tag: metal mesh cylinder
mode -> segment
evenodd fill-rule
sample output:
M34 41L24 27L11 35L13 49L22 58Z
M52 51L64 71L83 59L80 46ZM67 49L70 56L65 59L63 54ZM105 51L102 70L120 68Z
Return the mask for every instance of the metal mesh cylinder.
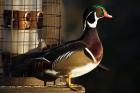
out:
M1 22L4 21L4 26L3 31L1 28L1 37L2 39L0 40L2 44L1 45L3 52L9 52L15 54L23 54L35 49L36 48L42 48L41 45L43 45L43 47L60 44L61 41L63 29L62 28L62 15L63 11L62 6L63 8L62 0L5 0L1 0L1 9ZM43 24L43 27L42 25L40 24Z
M43 7L44 21L44 25L43 38L45 39L45 43L48 45L59 44L61 41L63 29L61 28L63 28L62 23L63 5L62 0L43 0Z
M9 74L10 69L8 69L7 64L8 64L8 66L13 63L11 59L12 58L16 56L17 57L22 54L32 53L34 52L41 51L43 47L44 48L48 48L53 45L57 45L61 42L62 30L62 14L63 12L62 5L63 7L62 0L0 0L0 67L2 67L1 64L7 65L5 67L4 67Z
M3 52L9 52L13 54L23 54L29 52L33 49L38 48L39 42L38 34L40 30L38 27L39 17L40 19L39 15L42 11L42 0L8 0L4 2L4 10L3 14L4 22L4 30L2 32L3 40L2 44L3 46L2 48Z

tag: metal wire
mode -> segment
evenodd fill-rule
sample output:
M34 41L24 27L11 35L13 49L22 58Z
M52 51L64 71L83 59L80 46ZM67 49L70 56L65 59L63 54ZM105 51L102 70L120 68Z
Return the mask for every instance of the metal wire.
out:
M13 62L12 58L16 56L18 57L19 55L28 53L33 52L41 51L43 47L44 48L50 48L51 46L58 45L61 43L62 35L62 28L61 30L62 24L61 20L62 16L62 12L61 8L62 4L62 0L15 0L7 0L9 1L4 0L0 0L0 64L5 63L3 64L7 67L4 70L6 74L4 75L9 76L13 76L10 71L9 67ZM22 1L21 2L21 3L18 2ZM1 65L0 67L1 69Z

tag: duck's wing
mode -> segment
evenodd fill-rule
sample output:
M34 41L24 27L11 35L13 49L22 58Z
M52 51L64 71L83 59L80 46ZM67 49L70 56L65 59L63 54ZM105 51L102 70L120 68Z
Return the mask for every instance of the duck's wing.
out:
M46 53L42 56L48 60L52 61L52 62L57 58L63 54L67 53L68 52L79 50L81 50L85 48L86 47L86 43L85 45L82 41L72 41L65 43L61 45L50 49L46 51Z

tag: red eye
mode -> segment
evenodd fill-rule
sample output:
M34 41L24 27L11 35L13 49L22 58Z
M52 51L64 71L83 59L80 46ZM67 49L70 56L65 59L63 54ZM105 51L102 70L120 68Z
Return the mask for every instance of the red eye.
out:
M96 11L97 17L103 17L104 15L103 9L101 8L97 8Z

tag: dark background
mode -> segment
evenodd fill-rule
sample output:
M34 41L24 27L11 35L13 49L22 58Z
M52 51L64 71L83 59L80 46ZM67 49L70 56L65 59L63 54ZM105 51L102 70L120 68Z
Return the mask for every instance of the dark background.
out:
M64 41L67 41L75 39L79 37L82 33L82 29L83 25L82 20L82 15L86 7L97 4L101 4L105 6L106 10L113 16L113 19L103 19L98 22L98 27L97 27L101 41L102 41L104 48L104 55L103 59L101 63L108 67L111 71L103 71L99 69L96 69L89 73L81 77L74 79L74 82L77 83L82 84L86 89L86 93L140 93L139 85L140 77L139 79L138 74L140 71L140 66L139 62L140 62L139 56L140 50L140 34L140 28L139 24L140 20L140 4L138 1L134 0L64 0L65 14L65 26L66 24L65 32L65 36Z

